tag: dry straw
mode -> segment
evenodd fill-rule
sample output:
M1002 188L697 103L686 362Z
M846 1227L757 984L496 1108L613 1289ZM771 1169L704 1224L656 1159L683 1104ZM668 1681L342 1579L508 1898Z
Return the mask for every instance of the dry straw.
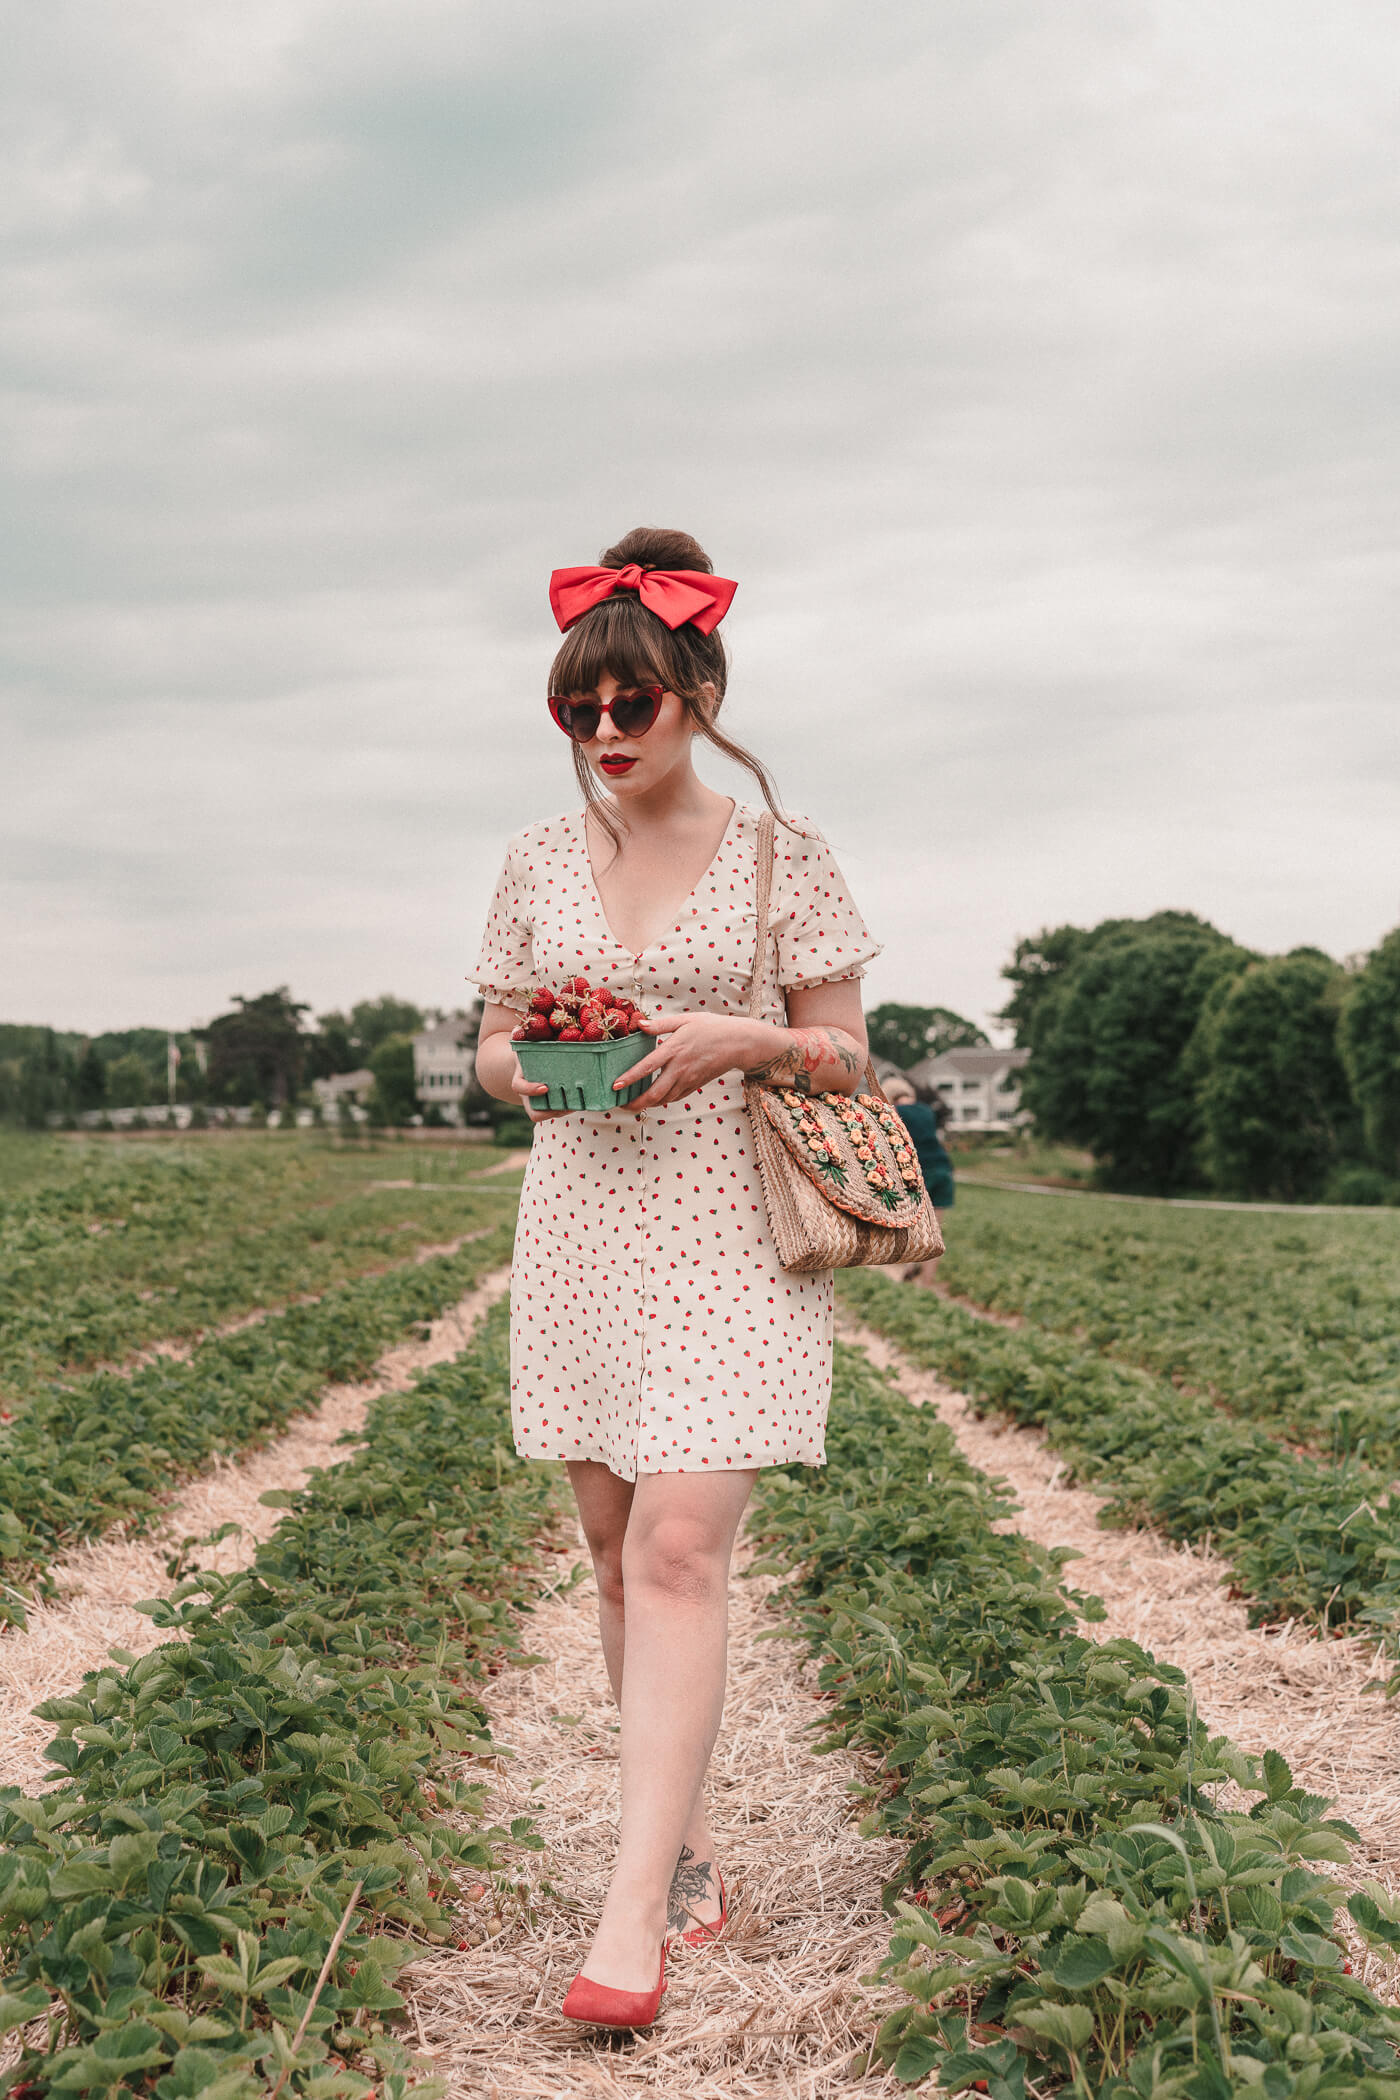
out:
M823 1714L813 1671L780 1632L768 1578L735 1580L732 1596L728 1699L711 1775L709 1807L732 1907L722 1940L698 1950L675 1946L661 2018L646 2034L614 2043L564 2020L557 2009L582 1959L605 1889L616 1839L617 1734L596 1632L596 1594L590 1575L572 1587L566 1577L529 1625L525 1639L548 1660L533 1670L503 1672L488 1689L491 1729L500 1749L489 1812L495 1821L531 1814L546 1841L543 1853L520 1855L519 1885L507 1894L483 1886L462 1913L467 1947L420 1960L400 1976L418 2037L452 2094L498 2100L582 2100L582 2096L683 2095L692 2100L816 2100L849 2090L850 2063L897 1997L860 1985L887 1949L890 1924L880 1906L880 1885L899 1863L899 1845L857 1834L859 1770L845 1753L814 1757L812 1723ZM860 2085L871 2096L903 2090L878 2072Z

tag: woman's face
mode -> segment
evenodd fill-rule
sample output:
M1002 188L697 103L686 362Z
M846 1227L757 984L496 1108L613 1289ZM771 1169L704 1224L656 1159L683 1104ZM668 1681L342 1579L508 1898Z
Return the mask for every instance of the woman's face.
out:
M688 766L693 727L680 696L667 690L653 725L640 735L625 735L616 728L609 713L602 713L596 735L581 748L597 779L621 801L652 791L678 767ZM598 701L607 702L617 694L637 690L635 684L603 674L595 690Z

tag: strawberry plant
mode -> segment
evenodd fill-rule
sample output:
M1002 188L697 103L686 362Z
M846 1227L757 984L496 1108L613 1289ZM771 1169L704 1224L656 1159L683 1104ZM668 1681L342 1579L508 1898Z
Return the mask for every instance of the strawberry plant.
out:
M957 1294L1072 1336L1113 1357L1195 1389L1285 1439L1314 1447L1324 1455L1363 1457L1392 1475L1400 1471L1400 1325L1395 1316L1400 1277L1400 1217L1385 1209L1358 1216L1234 1212L1037 1197L970 1187L962 1189L939 1281Z
M1347 1860L1357 1833L1298 1787L1276 1753L1256 1761L1201 1726L1181 1674L1126 1639L1095 1644L1076 1630L1076 1611L1103 1616L1060 1584L1063 1555L992 1527L1010 1509L1005 1495L964 1461L946 1427L908 1402L859 1352L838 1346L827 1468L762 1475L755 1523L772 1567L788 1576L778 1600L822 1662L826 1744L851 1744L869 1770L867 1831L896 1835L905 1855L885 1894L897 1922L882 1973L907 1999L881 2026L874 2054L909 2084L936 2074L941 2091L984 2090L999 2100L1062 2085L1082 2094L1156 2096L1400 2095L1400 2021L1351 1975L1334 1927L1342 1890L1317 1864ZM1378 1948L1400 1943L1393 1911L1371 1892L1351 1899L1352 1922ZM1227 1782L1255 1797L1245 1809L1221 1806L1216 1791Z
M1321 1627L1373 1634L1393 1651L1400 1650L1400 1505L1383 1477L1353 1462L1334 1465L1288 1451L1263 1430L1220 1413L1207 1399L1100 1355L1085 1344L1028 1328L1013 1332L989 1326L929 1292L895 1284L872 1270L844 1272L840 1286L843 1303L923 1364L1017 1422L1039 1427L1080 1478L1107 1496L1108 1518L1149 1523L1169 1537L1185 1540L1207 1535L1228 1560L1255 1622L1301 1618Z
M347 1154L310 1139L221 1136L216 1140L173 1138L154 1146L30 1140L36 1176L7 1188L0 1174L0 1408L14 1413L45 1380L123 1359L156 1339L199 1339L207 1329L256 1306L280 1306L406 1259L417 1245L435 1244L508 1218L514 1193L500 1181L479 1178L483 1155L447 1152L415 1165L430 1186L373 1187L369 1176L403 1177L402 1154Z
M60 1729L49 1751L58 1784L38 1799L0 1792L0 2031L24 2030L25 2049L12 2076L36 2095L117 2089L172 2100L236 2100L272 2089L329 2096L404 2092L407 2054L389 2026L401 2003L391 1979L407 1958L462 1931L451 1916L459 1874L477 1886L531 1830L482 1827L483 1788L453 1773L489 1743L472 1686L503 1652L519 1653L512 1606L527 1601L556 1491L551 1473L517 1462L509 1444L507 1315L500 1305L463 1357L372 1403L363 1450L278 1500L288 1511L249 1569L235 1576L194 1575L151 1613L180 1637L129 1665L115 1661L39 1710ZM350 1921L318 1999L313 1988L347 1914Z
M66 1543L151 1517L174 1482L208 1464L213 1455L247 1449L283 1428L292 1416L315 1405L326 1382L366 1376L383 1349L452 1305L481 1274L509 1257L511 1231L505 1224L457 1252L332 1289L315 1303L291 1308L240 1332L202 1344L187 1361L160 1358L128 1375L101 1372L38 1389L25 1408L0 1428L0 1623L24 1624L24 1594L47 1591L46 1568Z

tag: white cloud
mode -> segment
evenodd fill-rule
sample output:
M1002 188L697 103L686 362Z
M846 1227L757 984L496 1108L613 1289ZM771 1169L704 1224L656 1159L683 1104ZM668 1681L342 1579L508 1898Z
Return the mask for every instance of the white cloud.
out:
M688 525L743 584L731 618L731 725L832 837L885 949L869 990L987 1012L1012 939L1045 923L1183 905L1259 946L1364 947L1400 916L1394 857L1394 282L1393 29L1374 6L1090 0L755 8L466 10L448 0L279 1L236 10L100 3L24 12L3 97L0 441L7 460L7 864L15 934L0 965L5 1014L75 1026L180 1021L282 980L320 1008L387 987L434 1002L460 995L506 832L575 800L567 752L540 704L552 643L544 578L642 519Z

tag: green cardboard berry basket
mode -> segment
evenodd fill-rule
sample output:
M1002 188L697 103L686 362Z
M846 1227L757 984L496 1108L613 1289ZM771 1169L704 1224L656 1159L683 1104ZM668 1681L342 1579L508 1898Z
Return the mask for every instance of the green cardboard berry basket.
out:
M648 1089L652 1074L628 1087L614 1090L613 1081L655 1047L655 1038L638 1030L612 1041L567 1043L550 1040L514 1042L523 1077L534 1083L546 1082L548 1095L531 1097L537 1106L555 1109L602 1111L626 1104Z

